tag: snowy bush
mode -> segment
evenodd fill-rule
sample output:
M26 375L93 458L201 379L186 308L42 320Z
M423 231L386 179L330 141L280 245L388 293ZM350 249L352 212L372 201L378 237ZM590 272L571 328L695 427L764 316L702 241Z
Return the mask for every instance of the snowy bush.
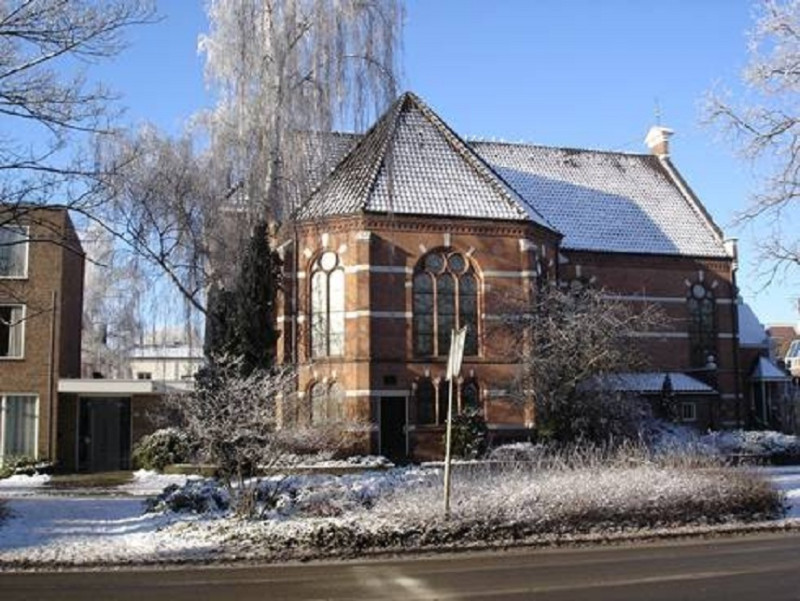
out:
M161 472L168 465L187 462L192 455L192 447L186 433L175 428L164 428L143 437L134 445L131 457L135 469L155 470Z
M723 454L730 455L754 455L770 461L787 462L800 462L800 438L793 435L788 435L773 431L752 431L737 430L710 433L700 438L699 443L711 447Z
M667 450L676 453L680 450L697 455L716 455L730 458L753 459L775 463L800 463L800 437L773 431L748 431L744 430L714 431L701 436L693 429L678 425L661 422L656 422L650 425L650 446L661 451Z
M522 464L501 469L482 469L480 463L459 465L454 474L450 520L442 516L442 471L416 468L397 469L360 477L307 477L273 481L270 493L275 502L265 519L246 523L225 521L213 525L215 539L244 555L290 558L333 554L339 556L373 550L421 549L529 540L554 540L562 537L589 536L692 525L700 527L776 517L782 514L782 497L755 472L728 468L701 470L662 466L654 463L624 466L621 459L617 465L534 470Z
M230 506L230 498L225 488L220 486L214 479L189 480L182 486L172 484L166 487L162 493L145 501L145 511L150 512L170 511L176 513L183 513L187 512L199 514L208 513L218 513L227 511Z
M41 474L51 474L53 469L53 464L46 460L38 460L32 457L22 456L6 456L0 468L0 480L15 475L26 475L31 476Z

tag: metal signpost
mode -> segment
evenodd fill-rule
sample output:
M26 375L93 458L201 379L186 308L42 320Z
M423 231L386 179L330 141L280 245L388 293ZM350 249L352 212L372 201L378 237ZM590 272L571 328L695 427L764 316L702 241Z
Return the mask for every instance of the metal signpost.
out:
M453 382L458 376L460 372L463 356L466 332L466 326L457 330L452 330L450 352L449 352L447 373L446 378L449 382L448 406L446 428L445 455L444 478L444 509L445 519L449 518L450 511L451 447L451 441L453 410Z

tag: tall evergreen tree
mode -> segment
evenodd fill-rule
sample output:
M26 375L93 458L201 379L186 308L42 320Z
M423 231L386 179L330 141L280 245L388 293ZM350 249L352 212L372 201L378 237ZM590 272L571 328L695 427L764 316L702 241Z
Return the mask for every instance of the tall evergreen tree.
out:
M270 248L268 237L268 227L266 221L260 221L254 228L243 257L235 287L235 314L233 318L233 335L235 340L237 353L242 359L242 370L246 376L256 369L264 369L273 365L278 334L275 328L275 309L274 305L277 288L280 284L280 259Z

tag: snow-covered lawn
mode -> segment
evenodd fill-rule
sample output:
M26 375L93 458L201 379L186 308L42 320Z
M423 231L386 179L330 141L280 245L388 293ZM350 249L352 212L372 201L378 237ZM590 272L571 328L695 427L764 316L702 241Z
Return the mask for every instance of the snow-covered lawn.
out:
M5 483L0 491L13 515L0 526L0 566L125 563L144 563L240 557L276 558L302 555L305 550L338 555L337 549L352 554L375 548L419 548L497 540L533 539L544 534L566 536L573 532L595 534L628 528L636 532L638 522L662 504L676 503L663 522L653 521L653 527L667 527L682 523L725 523L725 517L708 515L697 521L681 518L682 508L713 513L715 501L736 520L743 516L716 497L728 487L736 495L753 481L709 477L700 470L679 473L648 466L628 470L620 469L589 473L573 470L565 473L511 478L508 474L456 476L451 521L441 519L441 475L438 469L412 468L343 476L294 476L275 484L267 520L244 521L218 514L200 516L190 513L144 512L143 495L168 484L184 484L186 477L141 472L115 493L130 496L52 496L44 492L42 478L17 479L13 488ZM762 473L793 502L788 515L800 519L800 467L786 468L763 468ZM485 479L485 486L478 490L475 478ZM584 527L594 519L595 527Z

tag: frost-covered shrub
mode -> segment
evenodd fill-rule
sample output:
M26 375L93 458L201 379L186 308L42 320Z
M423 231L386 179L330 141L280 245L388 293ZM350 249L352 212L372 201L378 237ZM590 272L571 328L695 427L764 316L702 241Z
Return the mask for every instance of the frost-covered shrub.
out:
M758 456L766 460L781 462L800 462L800 437L773 431L752 431L736 430L728 431L712 432L700 438L700 443L715 449L720 453L727 455L741 455Z
M150 512L170 511L176 513L183 513L187 512L199 514L208 513L217 513L227 511L230 505L230 498L225 488L221 487L214 479L189 480L182 486L173 484L165 488L162 493L145 501L145 511Z
M24 456L6 456L0 468L0 479L7 478L13 475L26 475L31 476L39 474L50 474L53 470L53 463L46 460L38 460L32 457Z
M133 464L136 469L141 469L161 471L168 465L187 462L192 455L192 447L186 433L175 428L163 428L143 437L134 445L131 456Z

